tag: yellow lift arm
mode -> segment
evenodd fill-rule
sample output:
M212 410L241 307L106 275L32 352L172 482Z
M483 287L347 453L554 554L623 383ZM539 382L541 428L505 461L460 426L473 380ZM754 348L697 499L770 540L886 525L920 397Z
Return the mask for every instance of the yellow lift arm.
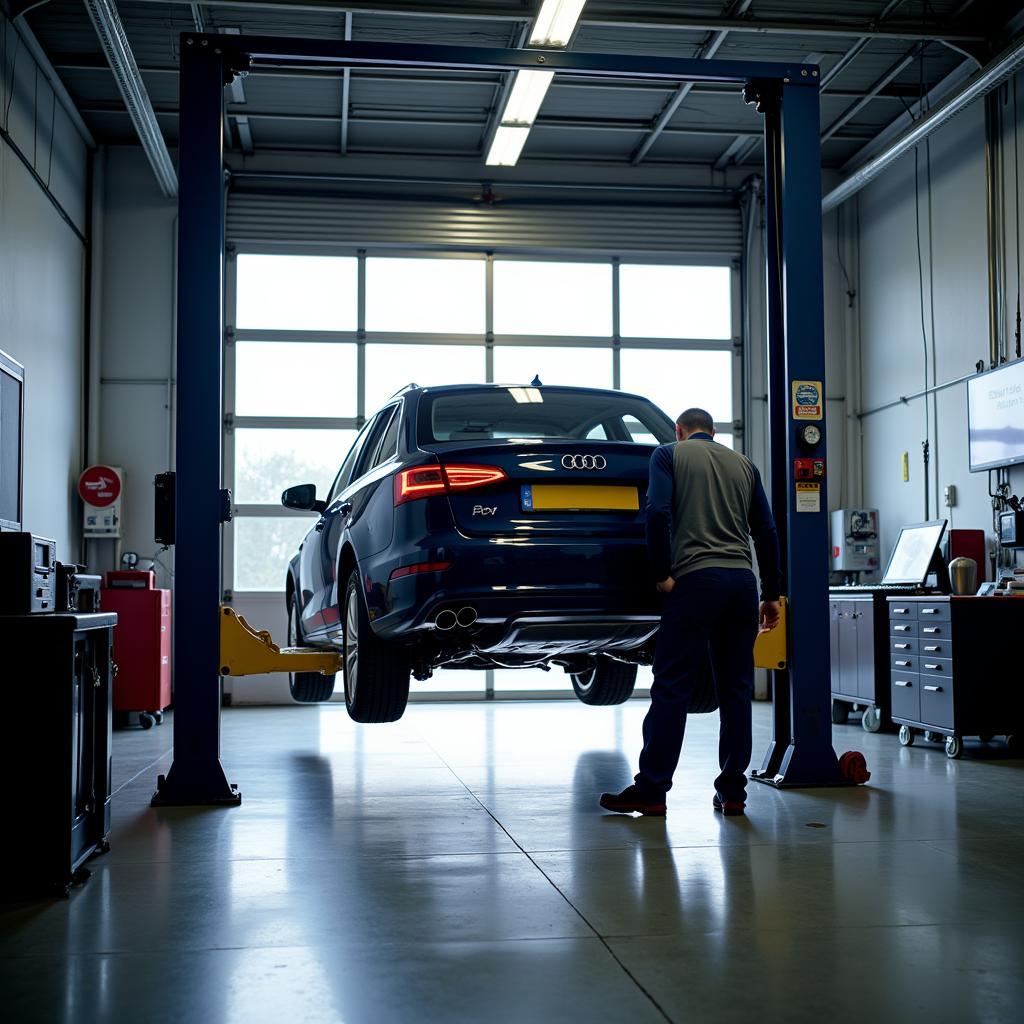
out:
M230 606L222 605L220 609L220 627L221 675L240 676L279 672L317 672L326 675L341 671L343 659L340 654L311 648L282 648L274 643L269 631L256 631Z
M282 648L274 643L270 633L265 630L256 631L230 606L222 605L220 609L220 625L221 675L240 676L280 672L318 672L324 676L342 671L343 659L339 653L310 648ZM781 669L787 666L787 602L784 597L781 602L781 621L773 631L759 634L755 643L754 654L757 667L768 669Z

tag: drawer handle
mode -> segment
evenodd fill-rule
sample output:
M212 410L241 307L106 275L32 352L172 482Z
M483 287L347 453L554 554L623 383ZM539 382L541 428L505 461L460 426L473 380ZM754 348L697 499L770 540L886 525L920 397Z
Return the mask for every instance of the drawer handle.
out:
M894 614L905 615L909 613L909 609L905 608L893 608Z
M910 648L910 644L906 643L895 643L894 646L897 650L906 650Z
M896 686L903 687L912 687L912 682L905 680L895 680L894 682Z
M924 650L927 652L933 652L931 653L937 652L941 649L940 645L925 645Z
M935 634L940 631L939 627L923 627L923 632L929 634Z
M936 663L925 663L925 668L930 670L934 670L938 671L941 666Z
M909 625L901 625L899 624L894 627L896 631L904 632L910 629Z
M900 667L910 667L911 662L907 660L897 660L896 665Z
M924 688L925 691L939 693L937 692L942 692L943 688L942 686L930 685L926 685Z
M926 615L934 615L939 613L937 608L921 608L921 614Z

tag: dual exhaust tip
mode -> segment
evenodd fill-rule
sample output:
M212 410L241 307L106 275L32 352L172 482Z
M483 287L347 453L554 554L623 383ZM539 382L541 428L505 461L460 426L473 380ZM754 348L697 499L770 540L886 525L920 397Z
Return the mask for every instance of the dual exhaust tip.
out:
M435 618L435 625L439 630L447 632L459 627L465 629L471 627L477 620L477 609L467 606L456 612L451 609L442 609Z

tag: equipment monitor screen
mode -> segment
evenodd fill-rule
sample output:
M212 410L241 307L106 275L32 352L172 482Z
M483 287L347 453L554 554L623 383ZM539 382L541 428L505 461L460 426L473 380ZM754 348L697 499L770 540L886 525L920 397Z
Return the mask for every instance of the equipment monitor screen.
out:
M948 522L943 519L904 527L896 544L882 580L882 584L898 584L923 585L927 577L934 557Z
M0 351L0 530L20 530L22 517L22 488L23 468L24 370L20 365L4 353Z
M978 472L1024 462L1024 358L968 380L969 459L971 472Z

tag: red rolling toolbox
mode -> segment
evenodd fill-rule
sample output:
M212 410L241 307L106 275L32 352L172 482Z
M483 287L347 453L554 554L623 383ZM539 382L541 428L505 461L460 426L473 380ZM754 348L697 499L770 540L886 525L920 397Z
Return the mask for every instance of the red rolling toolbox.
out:
M118 624L114 631L113 656L117 669L113 686L113 711L118 712L140 712L140 724L147 729L162 722L163 710L171 704L170 650L171 640L171 592L155 588L155 574L151 571L118 571L105 573L100 605L104 611L118 613Z

